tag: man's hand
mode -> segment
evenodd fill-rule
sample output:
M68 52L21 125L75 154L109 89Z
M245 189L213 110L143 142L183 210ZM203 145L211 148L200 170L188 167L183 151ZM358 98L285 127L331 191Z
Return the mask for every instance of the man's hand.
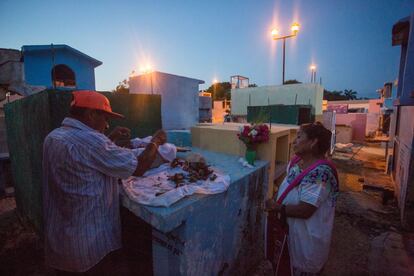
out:
M143 152L138 157L137 167L133 175L136 176L142 176L149 169L150 169L158 153L158 146L163 144L166 142L167 138L166 133L162 130L158 130L153 136L150 144L153 144L157 147L151 146L147 146Z
M120 146L126 146L130 145L130 141L131 133L130 129L129 129L125 127L121 127L117 126L108 136L108 138L115 143Z
M158 130L153 136L151 140L151 142L153 142L157 144L158 145L162 145L167 141L167 137L165 132L162 130Z

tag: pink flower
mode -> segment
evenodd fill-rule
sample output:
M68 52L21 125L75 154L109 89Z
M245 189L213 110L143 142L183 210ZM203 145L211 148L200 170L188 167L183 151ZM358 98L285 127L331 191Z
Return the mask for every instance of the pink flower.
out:
M237 135L240 140L244 142L247 146L256 144L268 141L270 132L268 126L264 124L259 124L261 125L246 125L241 128L239 133Z

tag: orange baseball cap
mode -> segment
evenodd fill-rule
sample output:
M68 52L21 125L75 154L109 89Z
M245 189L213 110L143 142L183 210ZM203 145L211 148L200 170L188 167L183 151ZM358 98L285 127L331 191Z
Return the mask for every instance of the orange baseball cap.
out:
M101 94L97 92L90 90L81 90L73 92L73 99L70 106L99 110L103 111L112 116L118 118L125 118L124 116L118 113L113 112L110 105L108 98Z

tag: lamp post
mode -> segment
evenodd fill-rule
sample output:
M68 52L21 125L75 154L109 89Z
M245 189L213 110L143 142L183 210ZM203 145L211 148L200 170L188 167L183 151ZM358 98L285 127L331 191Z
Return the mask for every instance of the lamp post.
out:
M310 67L311 73L311 81L309 82L314 83L316 82L316 65L312 64Z
M282 80L282 84L286 83L285 82L285 49L286 39L296 36L300 28L300 26L298 23L294 23L291 27L292 34L284 36L279 36L279 32L277 29L273 29L271 33L273 41L274 40L283 40L283 58Z

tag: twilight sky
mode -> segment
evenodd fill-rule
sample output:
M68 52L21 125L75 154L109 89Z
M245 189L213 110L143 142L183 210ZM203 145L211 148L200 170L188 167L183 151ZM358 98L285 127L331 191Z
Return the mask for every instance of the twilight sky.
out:
M96 90L112 90L118 82L128 77L132 70L138 70L149 63L154 70L205 80L206 84L199 87L206 90L214 78L220 81L229 81L231 75L242 75L250 78L250 83L261 85L281 84L282 78L282 41L272 41L270 34L272 27L277 27L284 35L289 33L292 22L300 23L301 29L297 37L286 41L286 79L296 79L303 82L310 82L309 66L313 63L317 65L317 81L321 76L323 86L330 90L354 89L362 96L376 97L375 90L382 87L383 83L397 79L400 47L391 47L391 30L394 23L414 12L414 0L299 0L295 1L281 0L277 1L257 0L134 0L100 1L84 0L40 0L34 1L0 0L0 48L10 48L19 49L24 45L49 44L67 44L103 62L96 70Z

